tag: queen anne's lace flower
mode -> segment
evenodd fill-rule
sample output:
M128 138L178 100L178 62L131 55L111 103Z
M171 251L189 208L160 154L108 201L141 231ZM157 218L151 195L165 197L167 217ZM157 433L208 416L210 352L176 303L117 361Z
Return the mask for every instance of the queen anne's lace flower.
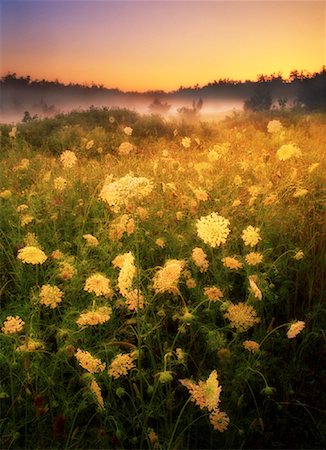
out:
M207 244L214 248L217 247L226 242L227 237L230 232L228 225L230 224L229 220L219 215L215 211L209 215L198 219L196 224L198 236Z
M253 247L258 244L258 243L261 239L260 234L260 229L256 227L250 226L249 226L245 229L244 229L241 236L246 246L247 245Z
M255 353L259 351L260 347L260 345L255 341L251 340L247 340L243 342L243 347L250 352Z
M17 259L21 260L24 263L36 265L34 264L42 264L46 261L47 257L44 252L40 249L36 247L32 246L26 246L18 251L18 254Z
M296 158L300 157L302 154L300 148L293 144L285 144L280 147L277 151L277 156L279 160L284 161L289 159L293 157Z
M230 422L230 420L227 414L218 409L216 410L215 410L210 414L209 419L215 430L217 430L221 432L223 432L227 429Z
M41 286L41 290L39 295L40 297L40 303L52 309L55 309L62 300L64 293L56 286L52 286L48 284Z
M111 208L119 207L124 204L131 200L141 200L147 196L152 192L153 188L153 183L148 179L144 177L134 177L129 174L113 182L111 177L108 177L99 195L102 200L108 204Z
M77 160L76 154L72 151L66 150L68 151L65 151L61 154L60 159L61 162L65 169L66 168L71 168L76 164Z
M291 325L287 333L287 337L290 339L292 339L296 337L305 327L305 322L303 321L298 321L296 322L291 324Z
M214 369L206 381L199 381L198 384L188 379L179 380L181 384L187 388L191 396L190 398L192 402L196 403L201 409L207 408L210 411L212 411L218 407L220 400L220 395L222 388L217 378L217 373Z
M255 309L249 305L241 302L237 304L230 304L224 316L229 319L233 328L236 328L237 331L242 332L246 331L260 321L260 317L257 317L257 313Z
M239 261L234 257L226 257L222 259L222 261L224 266L230 269L232 269L236 270L242 268L242 263Z
M77 349L75 356L81 366L89 372L92 373L103 372L105 368L106 364L101 362L101 360L91 355L88 351L84 351L80 349Z
M209 262L208 262L206 253L204 252L202 248L198 247L197 247L192 250L192 259L197 267L200 269L200 272L206 272L209 266Z
M23 330L25 323L19 316L12 317L14 316L8 316L4 322L3 326L1 329L4 334L15 334L20 332Z
M183 260L168 260L163 267L159 269L157 273L154 275L153 282L153 287L156 293L162 293L166 292L171 293L176 293L178 290L177 286L179 281L180 276L184 268L185 264Z
M118 354L111 363L108 372L109 376L111 376L115 379L117 379L121 376L123 375L127 375L130 370L135 367L134 361L133 357L129 354Z
M113 294L112 288L111 290L110 285L110 280L106 277L99 273L95 273L97 274L92 275L86 279L84 290L91 293L95 293L96 296L104 296L111 297Z
M87 311L81 314L80 315L76 322L79 326L93 326L107 322L110 318L111 317L112 309L108 307L103 306L96 309L92 311Z

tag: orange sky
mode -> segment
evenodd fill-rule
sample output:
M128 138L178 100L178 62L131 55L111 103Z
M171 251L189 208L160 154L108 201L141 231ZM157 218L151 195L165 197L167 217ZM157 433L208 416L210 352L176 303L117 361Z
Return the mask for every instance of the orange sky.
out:
M1 75L14 71L19 75L30 75L34 78L58 79L62 82L96 83L125 90L176 89L180 86L202 85L219 78L256 79L259 73L268 74L281 71L286 77L291 69L317 71L326 63L325 50L325 1L208 1L109 1L45 0L41 1L25 0L0 0L1 10Z

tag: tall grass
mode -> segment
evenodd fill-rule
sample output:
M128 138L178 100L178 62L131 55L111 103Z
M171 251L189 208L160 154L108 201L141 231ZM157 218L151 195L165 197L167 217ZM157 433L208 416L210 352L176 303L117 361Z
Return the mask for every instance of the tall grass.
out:
M1 374L0 387L2 447L7 448L181 448L321 448L325 443L325 395L322 388L325 375L325 259L324 230L325 118L321 115L307 115L282 112L278 115L237 115L218 123L184 124L169 122L157 117L141 117L132 111L93 110L17 125L17 131L6 125L1 126L0 198L1 206ZM210 412L207 407L200 408L180 381L205 382L215 369L222 389L218 408L229 416L231 422L224 432L217 431L209 420ZM118 209L99 198L103 186L127 175L149 179L153 190L143 198L123 198ZM225 243L215 248L200 238L196 226L197 220L213 212L228 219L230 231ZM135 309L128 308L128 298L119 285L120 268L113 265L116 256L132 253L136 270L132 286L137 292ZM261 321L242 331L226 317L231 305L243 304L255 309ZM182 265L181 274L165 293L155 290L155 276L170 259ZM77 326L81 313L109 306L113 310L109 320L94 326ZM110 279L112 295L102 296L85 290L85 281L96 272ZM104 371L91 374L76 359L77 348L87 351L107 365ZM65 295L53 310L40 302L41 287L48 284L58 287ZM16 256L27 244L42 249L48 258L43 264L24 263ZM109 375L108 369L119 354L132 355L134 367L118 378ZM248 225L258 229L261 239L255 246L246 245L241 236ZM19 316L25 323L18 333L7 333L5 322L9 316ZM300 154L285 160L279 159L277 151L287 144L298 146ZM208 268L204 270L192 259L192 250L199 246L207 256ZM78 159L73 167L64 167L60 157L65 150L73 151ZM297 321L305 321L305 327L294 339L286 337L290 325ZM90 388L92 380L96 380L104 403L104 409ZM125 141L133 145L130 155L119 155L119 147ZM204 289L215 286L222 294L219 299L211 299ZM258 253L263 260L255 265L245 259L250 252ZM261 345L257 352L250 352L242 344L248 340ZM224 262L227 257L235 258L239 268L232 268ZM282 127L270 133L272 119L281 121ZM87 245L87 233L97 238L98 245ZM128 214L129 226L118 225L124 214ZM252 280L263 297L260 301L252 288ZM125 126L134 128L131 136L124 131Z

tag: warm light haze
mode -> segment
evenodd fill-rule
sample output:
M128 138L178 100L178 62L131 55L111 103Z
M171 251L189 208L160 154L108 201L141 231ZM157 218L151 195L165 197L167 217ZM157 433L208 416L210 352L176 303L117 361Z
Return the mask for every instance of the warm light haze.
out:
M134 90L143 91L156 89L173 90L183 86L203 85L220 78L228 78L240 80L250 79L255 80L260 73L268 74L281 71L286 77L292 69L318 71L325 62L325 1L298 1L294 2L266 1L51 1L1 1L1 75L11 72L40 79L55 80L65 83L94 83L127 91Z

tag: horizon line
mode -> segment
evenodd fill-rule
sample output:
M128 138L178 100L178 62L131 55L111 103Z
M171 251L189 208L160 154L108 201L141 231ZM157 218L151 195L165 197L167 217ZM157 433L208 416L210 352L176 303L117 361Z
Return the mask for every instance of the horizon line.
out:
M180 90L193 89L200 89L206 87L210 84L217 83L220 81L226 81L232 84L243 84L247 82L253 83L257 83L260 76L268 78L272 77L276 78L280 77L282 81L287 82L291 80L290 75L292 72L296 72L300 75L310 77L313 75L320 74L326 70L326 65L322 65L319 71L311 72L305 69L298 69L294 68L289 71L288 77L284 77L282 70L272 72L269 74L259 73L256 75L256 79L249 78L245 79L235 79L226 77L222 77L209 81L205 84L200 85L197 83L191 86L183 86L182 84L177 88L171 90L167 90L160 88L141 90L134 89L130 90L126 90L116 87L109 87L106 85L92 81L77 82L73 81L65 82L59 80L59 78L51 79L41 78L34 78L30 75L21 75L14 71L9 71L5 74L0 74L1 81L8 76L13 75L18 79L21 78L28 78L29 76L31 82L36 82L45 81L51 83L57 83L67 87L71 84L87 88L95 87L110 90L117 90L124 94L133 93L145 94L149 93L158 92L167 94L180 91Z

